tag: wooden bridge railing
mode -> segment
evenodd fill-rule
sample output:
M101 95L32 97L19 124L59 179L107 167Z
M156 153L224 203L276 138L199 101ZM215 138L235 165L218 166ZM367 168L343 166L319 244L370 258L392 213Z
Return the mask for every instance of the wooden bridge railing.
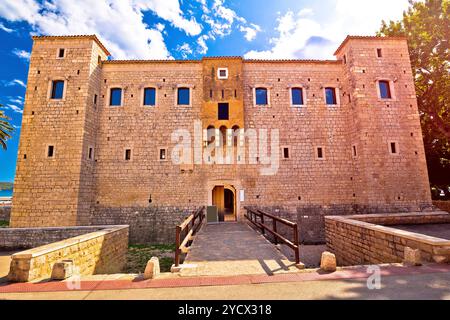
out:
M180 225L176 226L176 238L175 261L175 266L179 266L180 262L181 254L186 254L189 250L190 244L202 226L206 216L205 207L200 207L197 211L186 218Z
M275 216L271 214L258 209L249 208L248 206L243 208L248 212L244 215L252 224L260 229L262 234L265 235L266 231L272 235L274 239L274 243L278 245L278 239L285 244L293 250L294 250L296 264L300 264L299 251L298 226L297 223L292 222L288 220ZM282 224L292 229L293 233L293 240L288 239L282 235L277 231L277 223ZM272 221L272 226L270 227L264 223L269 219L273 220Z

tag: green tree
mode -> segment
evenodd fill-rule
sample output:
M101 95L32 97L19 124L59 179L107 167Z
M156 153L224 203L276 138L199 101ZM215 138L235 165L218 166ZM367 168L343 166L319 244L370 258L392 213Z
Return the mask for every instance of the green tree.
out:
M408 10L404 12L403 18L399 21L382 22L382 26L378 34L382 36L406 36L408 40L410 56L413 70L423 133L429 171L431 183L442 184L450 184L450 54L449 44L450 38L450 0L433 0L417 1L409 0L410 4Z
M10 133L13 131L13 127L9 124L8 120L11 120L4 114L3 110L0 110L0 144L5 151L7 149L6 140L7 140L11 137Z

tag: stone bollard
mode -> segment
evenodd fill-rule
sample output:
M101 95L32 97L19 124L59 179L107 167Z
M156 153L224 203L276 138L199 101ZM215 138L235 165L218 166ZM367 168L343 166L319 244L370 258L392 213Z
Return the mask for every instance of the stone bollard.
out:
M336 263L336 258L334 254L326 251L322 253L321 260L320 268L323 270L327 272L332 272L336 271L337 266Z
M160 270L159 259L156 257L152 257L148 262L145 269L144 274L144 279L153 279L160 275Z
M405 247L404 250L404 261L403 259L404 264L406 264L416 266L420 266L422 265L421 260L421 253L419 249L413 249L409 247Z
M57 262L53 265L51 277L52 280L64 280L72 276L73 274L73 260L63 260L58 262Z

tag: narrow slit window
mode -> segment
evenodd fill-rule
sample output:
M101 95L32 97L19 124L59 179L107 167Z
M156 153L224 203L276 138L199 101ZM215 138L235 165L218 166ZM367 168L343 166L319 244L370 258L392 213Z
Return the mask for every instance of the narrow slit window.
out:
M47 149L47 157L49 158L53 158L54 156L54 147L53 145L49 145Z
M397 154L397 144L395 142L391 142L390 145L391 153L393 154Z
M380 97L383 99L391 99L392 97L389 81L383 80L381 81L379 81Z
M144 101L143 101L145 106L155 106L156 104L156 89L154 88L145 88L144 91Z
M120 88L112 88L110 91L110 106L121 106L122 102L122 89Z
M131 161L131 149L126 149L125 152L125 160L129 161L130 159Z
M52 84L51 99L61 99L63 98L64 90L64 81L60 80L55 80L57 81L53 81Z
M283 147L283 158L285 159L289 159L290 157L289 152L289 148L285 147L284 149Z
M317 150L317 157L318 159L322 159L324 158L323 153L323 149L322 147L318 147Z
M178 88L177 99L177 104L180 105L190 105L190 89L188 88Z
M293 88L291 89L292 99L292 105L295 106L300 106L304 105L303 94L303 89L301 88Z
M356 146L353 146L353 156L356 157L357 155L357 150Z
M58 58L64 58L65 54L65 49L62 48L58 50Z
M337 104L336 89L331 87L327 87L326 89L325 87L326 104L329 105L335 105Z
M159 159L162 160L166 160L167 158L167 150L165 149L160 149L159 152Z
M93 102L95 106L97 104L97 100L98 98L97 94L94 94L94 97Z
M382 58L383 54L382 55L382 50L383 49L379 48L377 50L377 56L378 58Z
M92 160L93 156L93 148L91 147L89 147L88 154L88 159L91 160Z

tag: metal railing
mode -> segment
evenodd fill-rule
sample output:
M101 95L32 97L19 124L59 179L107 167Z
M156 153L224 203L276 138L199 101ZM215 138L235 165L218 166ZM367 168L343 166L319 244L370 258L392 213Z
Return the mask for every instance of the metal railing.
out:
M206 215L205 211L205 207L200 207L197 211L186 218L180 225L176 226L176 237L175 260L175 266L179 266L180 262L181 254L186 254L189 250L190 245L191 243L203 224Z
M296 264L300 264L299 249L298 227L297 223L292 222L288 220L275 216L271 214L258 209L248 208L250 207L243 207L247 212L245 216L253 225L260 229L262 234L266 236L266 231L272 235L276 245L280 241L285 244L293 250L294 250ZM292 241L288 239L282 235L277 231L277 223L282 224L292 229L293 233L293 239ZM268 218L272 220L272 226L270 227L264 223L268 222Z

